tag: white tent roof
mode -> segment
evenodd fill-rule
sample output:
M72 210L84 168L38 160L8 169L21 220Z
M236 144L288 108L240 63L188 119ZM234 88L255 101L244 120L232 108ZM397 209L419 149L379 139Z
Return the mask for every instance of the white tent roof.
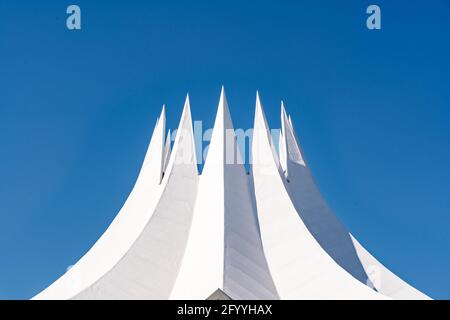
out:
M183 262L176 284L171 295L172 299L205 299L218 289L222 289L227 295L234 299L276 299L278 296L265 259L258 228L254 195L251 191L250 182L244 167L239 160L240 156L236 143L233 126L229 112L224 90L222 90L206 163L201 176L191 229Z
M45 290L34 298L39 299L167 299L171 290L179 268L190 226L197 187L198 178L189 101L187 97L167 171L161 182L163 158L165 114L163 110L154 131L141 173L126 203L110 226L93 247L65 274Z
M282 104L281 113L281 131L277 154L269 133L269 129L258 94L251 151L252 159L251 171L248 175L242 163L224 90L222 90L207 158L202 174L198 175L189 98L187 97L172 150L170 144L170 137L165 134L165 111L164 107L155 127L141 171L134 187L122 209L100 239L73 267L33 299L206 299L220 294L233 299L426 299L428 297L399 278L382 265L363 248L336 218L320 194L307 165L291 120Z
M282 102L281 121L285 148L283 152L286 159L286 164L290 182L286 184L286 188L300 218L316 240L333 260L337 263L355 278L391 298L408 299L418 299L427 298L427 296L400 279L386 268L368 253L344 227L330 209L321 194L306 163L303 153L291 122L287 116Z

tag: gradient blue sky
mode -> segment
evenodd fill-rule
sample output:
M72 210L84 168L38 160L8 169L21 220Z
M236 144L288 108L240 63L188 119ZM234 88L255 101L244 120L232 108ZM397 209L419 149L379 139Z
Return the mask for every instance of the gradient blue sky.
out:
M169 1L9 1L0 1L0 298L29 298L50 284L87 251L114 218L134 184L157 116L163 103L167 104L169 127L176 128L186 93L190 92L193 117L207 127L213 124L221 84L225 85L235 127L250 128L253 120L255 92L259 88L270 126L279 128L279 100L283 99L301 138L308 161L324 195L338 216L366 247L387 266L410 283L435 298L450 298L450 40L450 5L448 1L374 1L382 8L382 31L370 31L365 28L367 1L200 1L173 2ZM80 4L82 12L82 31L67 31L65 8L72 3Z

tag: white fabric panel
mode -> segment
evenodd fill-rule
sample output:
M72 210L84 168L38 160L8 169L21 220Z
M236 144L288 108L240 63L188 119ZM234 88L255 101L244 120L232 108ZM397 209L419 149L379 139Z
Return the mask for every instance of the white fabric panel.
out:
M209 147L208 154L199 183L198 193L194 209L193 219L181 268L171 295L170 299L205 299L218 289L223 287L224 229L223 231L224 220L223 211L224 211L223 156L222 147L223 133L219 110L218 112Z
M161 174L165 125L165 112L164 107L154 130L141 171L134 187L123 207L105 232L94 245L78 262L56 281L32 299L69 299L75 296L90 286L112 268L126 253L142 232L147 222L151 217L163 189L163 186L159 184Z
M286 147L285 154L287 165L289 172L289 183L286 183L287 190L300 218L313 236L326 252L343 268L364 284L368 283L368 277L357 255L350 237L348 233L329 208L317 189L310 172L306 165L304 158L297 143L283 106L282 107L281 118Z
M285 143L286 141L283 135L283 130L280 130L278 146L279 145L278 149L279 151L280 168L286 178L288 178L287 166L286 151L286 147Z
M276 155L273 151L268 133L268 128L258 96L257 98L253 142L252 148L253 162L252 168L253 172L258 213L263 243L267 261L279 295L281 299L385 299L386 297L374 291L355 279L335 262L322 248L308 230L300 218L286 190L275 159Z
M80 294L74 298L79 299L168 299L176 278L184 251L191 221L197 188L198 174L194 154L195 150L189 101L187 98L179 125L172 155L174 159L169 170L164 177L163 184L166 186L153 215L140 236L114 268ZM191 156L185 158L186 154Z
M265 258L259 231L259 225L256 210L256 203L251 176L246 174L246 170L242 164L242 158L237 144L233 125L225 96L222 104L224 127L226 131L225 144L224 184L225 188L225 259L224 292L234 299L279 299Z
M393 273L377 260L350 234L350 236L354 244L357 253L363 266L365 269L374 286L377 290L393 299L406 300L430 300L431 298L410 285Z
M235 142L233 128L223 88L219 105L207 158L200 180L199 188L191 230L184 259L175 287L171 295L171 299L205 299L218 289L222 290L233 299L278 299L264 256L259 235L254 203L250 190L249 180L242 165L236 163L236 157L240 157Z
M163 174L164 174L167 168L170 157L171 151L171 132L169 128L166 138L166 140L164 148L163 163Z
M300 143L282 105L281 119L286 149L279 152L285 152L284 156L287 160L287 165L289 172L289 181L286 185L292 200L300 217L310 232L329 255L343 268L361 282L392 298L406 299L411 298L422 298L426 296L393 274L366 252L341 223L330 209L325 200L321 195L319 190L305 161Z

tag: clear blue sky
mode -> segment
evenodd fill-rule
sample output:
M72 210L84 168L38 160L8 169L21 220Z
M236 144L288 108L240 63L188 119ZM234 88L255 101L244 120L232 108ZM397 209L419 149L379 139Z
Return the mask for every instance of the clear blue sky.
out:
M190 91L193 120L203 120L206 127L212 125L222 83L226 88L235 127L249 128L253 120L255 92L259 88L271 128L279 128L279 100L284 99L302 141L308 161L324 195L338 216L366 247L386 265L403 278L434 298L450 298L450 19L449 1L373 1L382 9L382 31L369 31L365 26L367 1L188 1L184 2L156 1L10 1L0 1L0 298L29 298L51 283L87 251L110 223L127 197L137 176L154 123L163 103L167 103L169 127L176 128L186 93ZM65 25L67 5L79 4L82 11L82 31L68 31Z

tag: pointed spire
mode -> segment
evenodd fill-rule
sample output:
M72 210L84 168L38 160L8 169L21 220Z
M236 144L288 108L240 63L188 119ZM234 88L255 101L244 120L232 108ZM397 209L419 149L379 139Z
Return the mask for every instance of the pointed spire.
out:
M180 120L180 126L184 125L186 127L191 127L192 130L192 119L190 105L190 97L188 92L186 96L185 102L182 113L182 116Z
M158 122L160 122L162 133L161 137L163 141L159 141L161 149L161 153L160 166L159 165L160 171L159 175L160 177L160 183L163 176L164 166L164 148L165 140L166 120L166 108L164 103L161 111Z
M224 161L219 158L225 159L229 163L228 161L233 161L235 154L234 131L224 87L222 85L219 102L215 119L214 125L208 150L207 158L205 161L204 171L209 167L208 163L214 162L220 163ZM216 160L212 160L212 158L216 158Z
M190 106L189 94L187 94L186 97L182 113L178 127L176 130L176 134L173 146L165 166L165 171L166 171L164 176L168 176L173 168L174 164L187 164L196 163L195 145L194 140L192 120ZM198 168L195 166L196 170Z
M281 115L282 117L286 117L287 119L287 114L285 109L284 102L285 101L281 100Z
M262 104L260 98L258 90L256 96L256 102L255 113L254 126L252 146L252 163L258 163L256 162L262 163L267 162L267 155L263 155L265 151L263 145L267 143L271 151L271 155L275 161L280 172L282 171L280 167L279 160L270 132L270 130L265 116Z
M220 97L218 107L218 112L221 111L226 107L227 103L225 91L224 86L222 86L221 89Z
M163 104L159 119L164 119L165 122L165 116L166 108L165 104Z
M163 175L167 167L170 156L171 150L171 132L169 128L166 138L166 140L164 148L163 168Z
M215 127L218 123L216 122L219 121L223 123L224 129L228 129L226 128L230 125L231 117L229 111L228 103L227 100L224 86L222 86L220 96L216 118L215 122L216 120ZM232 123L231 126L232 128Z
M285 108L284 103L285 102L281 101L281 115L280 113L281 121L281 125L283 134L286 139L287 133L285 132L290 129L289 126L290 126L289 123L287 116L287 114Z
M258 90L257 89L256 93L255 116L254 123L254 128L256 128L258 123L258 125L260 125L264 124L265 121L263 121L265 117L264 116L264 112L262 109L260 98ZM266 127L265 129L267 129Z
M287 116L287 122L289 126L289 128L297 145L299 146L298 138L295 131L293 127L292 118L291 120L291 115L286 112Z
M156 131L156 127L160 127L158 128L162 129L163 135L162 133L163 143L164 141L164 136L166 121L165 108L165 104L163 104L162 107L161 111L156 123L155 129Z
M166 123L165 112L165 106L163 105L160 115L156 123L144 161L144 163L141 170L149 170L153 172L152 174L154 177L156 184L160 183L162 175L163 167L163 158L165 138L165 127Z
M266 130L268 131L269 129L264 111L262 105L260 98L259 91L257 91L256 94L256 101L255 116L255 120L254 127L261 126L261 128Z
M189 93L187 93L182 113L177 131L175 139L176 143L178 138L179 139L184 130L192 130L192 121L190 107L190 102ZM173 150L174 148L175 150L175 144L174 146Z
M279 156L281 168L286 178L288 178L288 158L287 151L288 153L287 146L287 132L286 123L285 118L286 120L286 112L283 101L281 101L281 110L280 114L281 122L281 129L279 141Z
M286 177L288 177L289 166L290 166L289 162L292 161L296 163L302 165L306 165L304 160L294 131L290 122L283 104L282 105L281 115L281 119L284 141L286 162L285 166L286 173Z
M190 104L190 100L189 93L186 94L185 102L184 104L182 113L179 124L179 130L182 126L183 127L184 122L188 121L189 120L193 120L191 119Z
M219 103L217 116L216 121L220 120L223 126L222 129L216 129L223 131L223 143L222 147L224 154L225 164L233 164L242 163L242 158L237 145L236 141L236 137L232 120L228 105L224 87L222 86L221 94Z

